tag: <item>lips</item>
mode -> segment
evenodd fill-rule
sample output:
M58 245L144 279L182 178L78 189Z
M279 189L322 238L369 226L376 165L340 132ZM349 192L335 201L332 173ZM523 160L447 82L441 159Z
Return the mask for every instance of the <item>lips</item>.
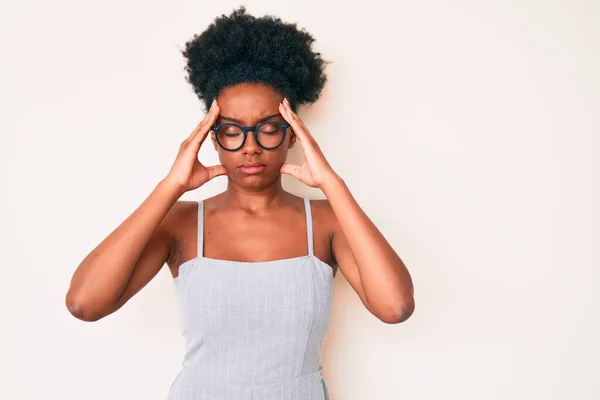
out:
M242 164L238 167L242 173L249 174L255 174L259 173L264 169L265 165L265 164L258 162L247 162Z
M264 166L265 164L258 162L247 162L242 164L241 163L240 167L255 167Z

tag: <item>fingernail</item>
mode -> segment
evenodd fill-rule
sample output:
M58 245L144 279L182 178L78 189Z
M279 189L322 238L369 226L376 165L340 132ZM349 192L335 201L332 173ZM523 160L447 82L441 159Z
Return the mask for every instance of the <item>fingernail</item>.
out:
M216 103L216 99L214 99L211 105L211 107L214 107Z

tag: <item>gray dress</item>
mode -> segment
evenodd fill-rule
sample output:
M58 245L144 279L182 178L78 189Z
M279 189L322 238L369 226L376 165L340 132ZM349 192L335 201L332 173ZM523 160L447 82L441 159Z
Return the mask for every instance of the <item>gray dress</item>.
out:
M183 263L179 268L179 275L174 279L176 290L180 322L185 343L182 368L172 383L168 395L168 400L316 400L329 399L328 390L321 373L321 346L330 326L334 276L332 267L315 257L313 251L313 232L310 200L304 199L307 226L308 254L300 257L261 262L245 262L211 259L203 256L204 213L203 201L198 201L198 256Z

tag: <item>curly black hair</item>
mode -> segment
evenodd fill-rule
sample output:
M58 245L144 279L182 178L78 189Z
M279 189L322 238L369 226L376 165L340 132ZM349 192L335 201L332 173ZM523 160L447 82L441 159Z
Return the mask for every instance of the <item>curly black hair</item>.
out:
M311 104L317 100L327 80L324 69L331 61L323 59L320 53L313 51L312 44L315 40L313 36L303 28L298 30L296 23L282 22L281 18L269 15L258 18L246 13L246 6L241 6L228 16L224 14L218 17L200 34L196 34L186 44L181 52L187 60L185 70L188 74L186 80L203 103L206 111L222 89L243 82L258 82L269 85L287 97L294 111L301 104Z

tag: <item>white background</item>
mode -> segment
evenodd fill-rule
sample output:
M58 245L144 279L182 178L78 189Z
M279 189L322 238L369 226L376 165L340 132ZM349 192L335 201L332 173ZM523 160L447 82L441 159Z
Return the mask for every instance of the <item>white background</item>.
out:
M593 1L430 1L420 2L371 0L366 3L311 1L246 1L252 15L274 14L309 30L316 37L315 48L333 62L327 69L329 81L319 101L299 112L337 172L344 178L355 197L405 261L415 282L416 311L407 322L387 326L369 313L340 273L336 279L333 323L323 349L324 374L333 400L382 399L600 399L599 195L600 105L600 3ZM0 9L1 87L2 256L0 354L0 399L163 399L180 366L183 344L179 331L172 279L167 268L118 312L92 324L70 316L63 302L71 275L82 259L141 203L170 168L181 143L204 115L201 105L184 78L183 44L221 14L228 14L241 3L226 1L26 1L4 3ZM181 198L195 201L225 189L222 176ZM315 198L323 196L285 177L287 189ZM210 164L218 161L211 145L201 148L200 158ZM299 145L290 159L300 161Z

